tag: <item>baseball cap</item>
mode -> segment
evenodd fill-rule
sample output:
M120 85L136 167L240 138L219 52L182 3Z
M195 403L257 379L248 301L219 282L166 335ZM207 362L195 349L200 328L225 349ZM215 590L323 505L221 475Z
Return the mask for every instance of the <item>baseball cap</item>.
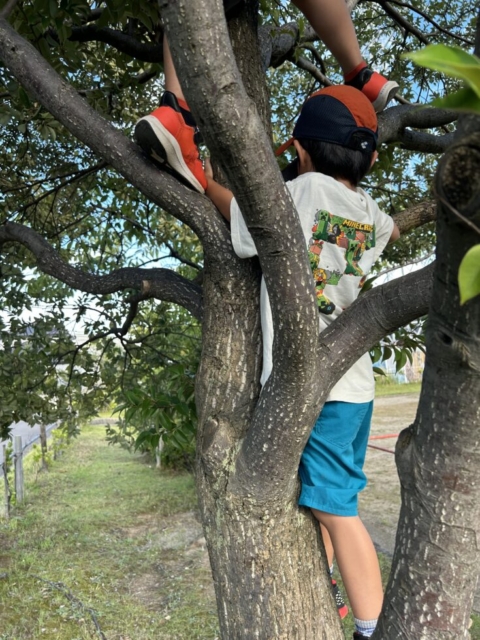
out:
M324 88L312 94L304 104L293 131L293 136L276 150L276 156L280 155L292 144L294 139L316 139L365 152L372 152L377 148L378 134L378 126L377 117L372 104L364 94L354 87L343 85L337 85Z

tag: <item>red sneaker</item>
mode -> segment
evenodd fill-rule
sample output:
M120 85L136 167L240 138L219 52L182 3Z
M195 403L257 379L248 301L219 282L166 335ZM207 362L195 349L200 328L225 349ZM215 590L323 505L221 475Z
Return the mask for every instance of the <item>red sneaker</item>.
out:
M352 86L358 89L369 99L377 113L383 111L387 105L393 98L398 90L399 86L396 82L389 80L380 74L372 70L365 66L356 73L353 78L348 75L344 84Z
M333 593L337 608L338 613L341 619L345 618L348 613L348 608L343 599L343 597L340 591L336 581L332 577L331 581Z
M175 95L170 92L165 92L161 99L160 106L149 115L142 118L137 122L135 129L135 137L137 142L148 156L162 165L167 165L179 176L200 193L204 193L207 186L207 182L199 155L199 151L195 139L198 133L193 117L189 111L181 107Z

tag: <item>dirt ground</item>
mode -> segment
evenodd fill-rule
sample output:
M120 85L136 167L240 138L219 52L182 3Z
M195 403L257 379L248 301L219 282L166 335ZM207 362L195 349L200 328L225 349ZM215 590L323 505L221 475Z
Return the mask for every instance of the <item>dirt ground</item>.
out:
M400 489L393 453L398 433L413 422L418 402L418 394L406 394L376 398L372 425L371 438L366 461L366 472L369 482L366 488L360 497L360 514L366 525L378 550L391 557L393 554L397 522L400 506ZM211 581L205 544L197 514L193 511L178 515L167 522L158 530L158 524L147 521L128 531L129 537L144 536L148 535L149 543L162 550L169 550L171 554L169 561L160 572L164 577L175 571L181 573L187 569L201 568L203 572L202 589L207 600L214 609L214 596ZM138 580L129 586L143 602L158 608L159 602L150 602L152 595L152 584L156 586L159 580L158 571L153 571L151 576L139 576ZM480 591L477 590L474 607L475 612L480 612ZM376 436L393 435L388 438L377 439Z

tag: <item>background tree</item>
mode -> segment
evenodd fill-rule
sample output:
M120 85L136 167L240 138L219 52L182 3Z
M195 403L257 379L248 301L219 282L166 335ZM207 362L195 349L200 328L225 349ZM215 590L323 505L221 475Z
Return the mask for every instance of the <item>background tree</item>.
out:
M192 329L182 325L180 340L164 340L177 321L167 308L179 304L202 324L202 354L195 384L198 419L196 476L203 522L212 565L222 638L341 638L341 629L329 592L317 526L296 505L298 461L309 431L332 385L355 360L385 336L426 313L431 299L433 265L367 292L317 340L317 314L302 235L271 150L270 130L275 141L283 138L306 93L340 76L309 28L285 4L264 5L260 28L255 3L246 2L229 24L236 68L221 8L215 0L160 2L160 10L184 88L209 148L236 195L256 241L272 304L276 336L273 374L259 397L260 337L258 312L259 262L240 260L233 254L226 225L209 201L154 168L122 132L156 103L163 30L156 4L110 2L93 7L84 1L15 4L11 0L0 18L0 55L5 65L2 71L3 166L15 166L15 171L2 174L2 295L10 315L18 317L33 296L46 301L52 313L63 319L70 305L83 320L82 330L96 347L89 372L101 361L116 361L121 346L127 367L109 367L107 387L122 383L135 351L137 361L157 352L159 368L177 359ZM478 558L479 501L475 494L479 479L478 414L479 299L460 309L454 268L475 239L467 220L478 226L477 144L474 138L451 148L437 180L444 214L438 228L440 264L436 273L433 316L427 378L417 423L400 443L404 500L395 564L378 638L465 638ZM389 108L380 118L380 139L387 148L369 182L404 233L402 244L385 256L388 264L403 264L431 251L433 209L429 187L438 155L452 146L456 113L403 104ZM371 63L402 79L404 99L425 101L456 86L455 81L415 68L398 54L432 40L473 44L474 10L470 3L388 3L363 2L356 10L357 29ZM455 376L455 386L444 385L439 400L434 372ZM62 359L73 368L80 349L61 348ZM447 348L449 368L437 365ZM270 110L265 73L266 67L272 97ZM430 545L446 550L433 558ZM454 451L447 465L441 456Z

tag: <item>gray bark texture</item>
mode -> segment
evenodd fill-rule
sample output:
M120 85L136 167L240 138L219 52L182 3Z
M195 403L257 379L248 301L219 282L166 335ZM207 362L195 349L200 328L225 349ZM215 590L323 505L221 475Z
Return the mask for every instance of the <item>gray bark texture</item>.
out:
M121 270L103 279L89 276L60 263L44 241L22 228L8 224L0 232L0 242L21 242L36 255L39 267L83 291L116 290L128 285L142 292L145 280L164 299L175 300L202 318L203 348L196 389L198 415L197 482L200 506L213 572L222 640L344 640L331 592L318 528L309 514L296 508L298 489L297 471L301 451L329 390L353 362L385 335L427 312L431 296L433 266L372 290L363 296L320 336L311 275L298 217L277 168L265 125L268 121L268 103L262 69L266 65L256 45L256 4L250 0L231 24L229 38L220 0L160 0L161 14L184 90L210 150L236 195L258 248L259 260L241 261L234 255L226 226L207 198L191 192L167 174L160 173L143 158L137 147L90 108L12 28L0 18L0 55L12 73L38 101L72 132L148 197L193 228L203 244L206 262L201 289L180 279L169 280L162 270L146 273ZM269 290L275 323L274 370L260 396L261 340L259 321L259 262ZM452 113L397 107L383 117L384 140L402 138L407 126L437 126L452 121ZM433 218L434 208L426 202L405 223L405 229ZM397 605L386 612L396 625L407 614ZM388 632L377 637L390 640L399 636ZM241 63L235 66L232 47Z
M480 118L468 118L468 134L460 139L445 155L439 165L436 180L437 210L437 256L431 305L428 317L427 356L419 408L414 424L402 433L396 448L397 465L402 488L402 505L397 533L395 555L382 618L373 640L461 640L469 637L468 626L474 593L479 573L480 499L480 296L460 306L458 286L458 268L465 253L479 241L480 215Z

